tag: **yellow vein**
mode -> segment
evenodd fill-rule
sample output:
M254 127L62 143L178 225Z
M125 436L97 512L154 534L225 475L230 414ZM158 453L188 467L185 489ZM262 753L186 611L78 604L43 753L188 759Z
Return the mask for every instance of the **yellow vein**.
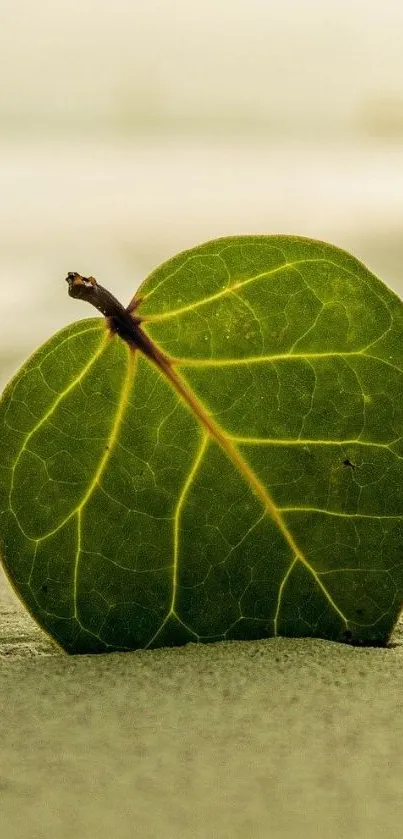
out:
M260 279L273 276L281 272L294 267L300 264L305 264L315 262L322 262L322 259L312 259L308 260L304 259L291 262L286 262L275 268L267 270L244 280L238 280L218 292L193 303L155 315L145 315L141 318L146 322L155 322L155 323L177 317L187 312L191 311L215 301ZM152 291L142 299L145 301L152 293Z
M297 562L297 558L294 558L287 571L283 579L279 588L278 598L277 603L276 610L274 618L274 636L277 636L278 632L278 623L280 612L283 593L287 582Z
M215 359L211 358L173 357L170 362L176 366L191 367L219 367L257 364L270 362L319 359L357 357L373 357L364 355L362 350L346 351L347 352L338 351L295 353L285 353L234 358L229 358ZM383 363L383 359L375 359L379 361Z
M74 614L74 618L81 624L78 613L78 571L81 552L81 512L80 508L77 512L77 541L73 573L73 594Z
M177 581L179 557L179 538L180 522L182 511L187 495L196 475L208 444L208 435L205 433L191 469L188 474L179 496L174 515L174 532L173 555L173 581L171 605L169 610L171 614L174 612L177 588Z
M320 579L314 568L310 564L295 542L293 537L286 525L281 513L276 506L266 488L225 432L216 422L205 406L198 399L186 380L181 377L178 372L171 367L169 361L166 357L159 360L159 366L175 389L212 437L220 446L234 464L260 500L266 510L273 519L293 554L308 570L321 590L335 611L346 624L347 620Z
M396 440L391 441L389 444L383 443L362 441L358 439L350 439L336 440L328 439L324 440L320 439L313 439L295 438L291 439L273 438L262 438L248 437L233 435L229 435L230 439L237 443L258 446L282 446L286 447L291 446L313 446L317 445L322 446L346 446L359 445L360 447L377 448L383 448L391 452L390 446L396 442Z
M132 380L134 377L136 356L128 350L129 358L128 369L124 380L120 397L112 428L109 437L106 442L106 449L99 463L94 477L80 502L53 530L48 532L35 540L39 543L46 540L54 535L60 530L84 507L95 488L108 461L112 453L113 446L115 442L120 423L122 419L128 396Z
M305 507L282 507L278 509L282 513L315 513L329 516L354 519L387 520L402 520L403 515L381 515L377 514L351 513L336 511L320 508L304 506Z
M47 411L27 435L18 453L13 465L10 484L9 499L10 510L15 513L12 506L12 495L14 487L14 473L21 456L26 448L29 441L32 437L46 422L53 414L59 405L67 396L85 377L94 364L102 354L110 341L110 337L107 332L103 337L101 342L96 351L79 373L57 397L51 406Z
M20 383L24 377L34 370L38 370L41 372L42 365L56 352L60 350L63 345L69 343L82 335L86 335L92 332L100 332L103 325L98 319L95 325L85 328L75 332L69 328L66 337L61 340L54 340L57 336L50 340L48 347L48 351L44 354L44 347L40 347L31 357L28 364L24 365L17 373L7 386L2 396L4 396L6 392L12 396L13 391L16 385ZM94 318L88 319L93 322Z
M81 551L81 514L93 493L98 485L113 451L128 403L135 372L136 355L127 348L128 354L128 360L127 369L122 388L117 408L106 445L104 453L99 462L93 478L79 504L66 520L67 521L76 513L78 521L78 529L77 546L74 570L74 593L75 615L77 617L78 570ZM57 529L64 525L64 521Z
M180 520L183 508L187 495L199 468L207 446L209 437L205 432L193 463L182 488L178 499L173 518L173 558L172 573L173 577L172 584L172 591L170 607L166 616L163 621L146 646L147 649L153 644L171 616L174 615L195 637L199 637L190 628L186 626L176 613L175 608L179 562L179 542Z

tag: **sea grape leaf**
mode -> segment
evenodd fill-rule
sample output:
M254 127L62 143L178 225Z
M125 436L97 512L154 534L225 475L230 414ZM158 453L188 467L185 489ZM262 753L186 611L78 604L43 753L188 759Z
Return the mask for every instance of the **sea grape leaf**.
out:
M0 407L0 534L5 568L13 586L39 624L68 652L85 653L224 639L257 638L278 635L311 636L362 643L386 643L400 614L403 586L403 305L396 295L351 255L324 243L288 236L245 236L212 241L180 254L157 269L142 285L124 314L115 319L106 305L97 305L108 317L82 320L58 332L28 360L5 390ZM98 293L94 280L69 274L70 287L87 294Z

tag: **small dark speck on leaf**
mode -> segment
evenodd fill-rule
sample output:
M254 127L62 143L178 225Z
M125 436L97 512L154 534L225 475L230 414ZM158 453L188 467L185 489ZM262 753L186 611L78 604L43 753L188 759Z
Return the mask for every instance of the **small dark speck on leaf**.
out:
M44 593L47 593L48 589L48 585L46 583L44 584L43 584L41 588Z
M353 470L357 468L356 465L357 464L352 463L349 458L347 458L343 460L343 466L352 468Z

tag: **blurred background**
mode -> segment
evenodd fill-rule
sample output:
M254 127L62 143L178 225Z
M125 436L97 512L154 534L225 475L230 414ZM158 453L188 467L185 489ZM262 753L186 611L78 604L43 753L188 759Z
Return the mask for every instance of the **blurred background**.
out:
M35 347L67 322L91 315L89 309L68 298L64 277L71 270L94 275L125 302L155 265L185 248L225 234L289 232L324 239L352 251L393 288L403 292L403 2L396 0L381 3L368 0L276 0L115 0L110 4L93 0L0 0L0 379L1 385Z

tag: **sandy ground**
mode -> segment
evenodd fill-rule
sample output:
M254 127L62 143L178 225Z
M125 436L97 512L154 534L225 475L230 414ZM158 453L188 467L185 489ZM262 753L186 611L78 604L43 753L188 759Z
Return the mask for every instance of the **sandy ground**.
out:
M360 649L321 641L281 639L259 642L237 642L91 657L68 657L58 651L24 612L5 582L0 583L0 665L2 673L0 707L0 835L12 839L133 837L171 839L265 839L269 837L400 838L402 834L403 734L402 696L403 644L399 635L390 649Z

